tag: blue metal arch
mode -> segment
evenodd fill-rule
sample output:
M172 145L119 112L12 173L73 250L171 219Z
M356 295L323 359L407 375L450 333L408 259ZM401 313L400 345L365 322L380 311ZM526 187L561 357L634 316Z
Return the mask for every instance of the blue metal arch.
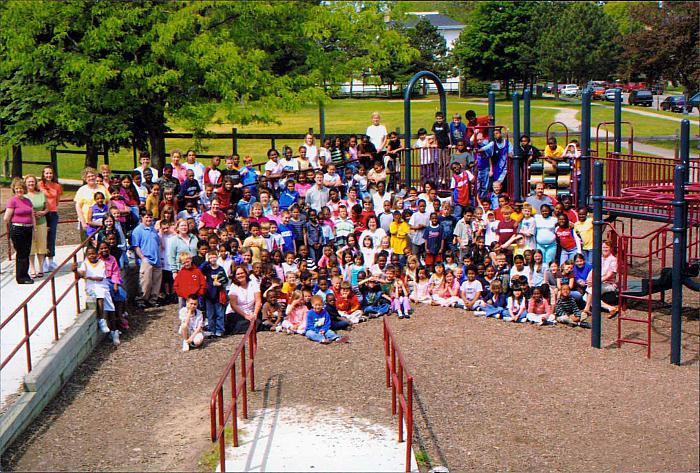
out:
M404 92L404 111L405 147L410 150L411 146L411 94L413 87L418 80L424 78L430 79L437 87L440 98L440 108L447 121L446 104L446 95L443 84L437 75L429 71L420 71L413 76L409 81ZM411 153L407 151L405 162L405 176L407 184L410 176L411 168Z

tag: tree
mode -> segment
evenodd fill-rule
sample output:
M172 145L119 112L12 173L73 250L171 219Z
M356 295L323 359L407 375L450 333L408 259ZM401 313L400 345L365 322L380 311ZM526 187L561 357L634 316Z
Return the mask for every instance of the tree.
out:
M426 18L421 18L411 27L411 16L402 16L400 21L395 21L390 28L406 38L410 46L415 50L414 58L409 64L398 60L392 60L384 67L375 71L384 83L392 85L398 82L406 81L416 73L425 70L430 71L443 78L447 77L450 71L448 62L446 41L434 26Z
M537 4L526 2L491 1L478 3L468 23L456 42L452 52L455 63L463 75L484 80L491 80L499 78L505 82L507 94L509 92L509 81L528 78L530 71L521 60L525 55L527 42L535 41L527 27L533 17Z
M0 11L0 118L5 124L7 133L1 138L8 143L70 143L88 146L88 151L104 144L113 150L135 139L138 147L150 147L156 166L164 164L164 134L168 129L168 117L176 118L200 135L213 120L242 124L254 121L275 122L278 110L293 110L304 104L326 99L325 83L338 83L369 66L382 67L392 60L409 62L415 53L400 34L386 30L381 4L333 2L327 5L305 1L279 2L176 2L169 0L143 0L136 2L74 0L66 1L7 2ZM88 155L87 165L96 162L94 155Z
M552 16L551 21L539 38L540 64L541 70L554 79L582 84L589 80L609 77L617 69L620 55L618 39L619 34L617 26L600 5L589 2L573 2L566 5L560 14Z
M697 55L700 50L700 34L698 28L700 21L700 7L697 2L685 2L665 2L661 4L641 2L634 4L630 9L631 19L643 25L627 34L624 41L624 54L630 58L633 69L645 75L648 80L656 80L661 77L679 81L687 95L700 89L700 65Z
M430 23L426 18L420 18L420 20L411 28L407 32L409 43L412 47L419 51L420 56L410 64L409 71L413 74L422 70L427 70L432 72L441 77L446 77L449 71L449 68L446 62L447 50L446 42L443 36L439 33L437 28Z

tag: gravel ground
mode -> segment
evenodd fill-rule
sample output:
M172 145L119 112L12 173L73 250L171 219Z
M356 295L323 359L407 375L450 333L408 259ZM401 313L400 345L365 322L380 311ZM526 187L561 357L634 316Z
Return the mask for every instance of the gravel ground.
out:
M611 348L615 322L604 321L604 350L590 349L588 330L559 327L520 326L466 316L461 310L420 307L412 321L391 320L416 382L416 449L423 445L433 464L447 464L451 470L698 470L698 321L685 322L684 366L674 367L668 365L668 341L656 344L652 360L646 360L638 347ZM124 343L117 350L105 343L82 366L35 424L4 456L2 466L6 470L57 471L82 470L189 471L201 469L200 458L209 448L209 395L240 336L213 341L205 349L181 354L174 332L176 324L174 305L164 309L151 310L157 317L134 316L131 333L123 337ZM256 368L257 392L251 396L251 409L274 405L318 407L341 410L351 422L354 415L392 426L389 391L384 386L381 320L364 323L350 333L352 344L321 346L293 336L260 333ZM655 339L667 338L669 325L664 315L655 320Z

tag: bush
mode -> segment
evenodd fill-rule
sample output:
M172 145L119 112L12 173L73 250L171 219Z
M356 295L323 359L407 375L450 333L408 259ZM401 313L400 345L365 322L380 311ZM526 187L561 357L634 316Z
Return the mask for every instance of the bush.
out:
M468 95L487 95L490 89L491 83L490 81L486 81L470 78L462 80L462 90L463 94Z

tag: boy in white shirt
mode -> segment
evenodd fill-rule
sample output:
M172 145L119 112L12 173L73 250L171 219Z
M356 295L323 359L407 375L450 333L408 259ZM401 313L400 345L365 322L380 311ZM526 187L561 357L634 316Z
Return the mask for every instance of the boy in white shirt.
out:
M200 347L203 343L204 337L202 332L203 322L203 317L202 313L198 308L198 299L197 295L191 295L187 298L186 305L179 310L180 327L178 332L182 338L182 351L188 351L192 348Z
M419 257L425 253L425 249L424 245L425 241L423 234L424 234L424 230L430 222L430 214L426 210L426 202L422 200L418 202L418 211L414 213L411 216L408 223L411 230L411 236L412 250L413 254Z
M471 266L467 269L467 280L462 283L460 287L460 294L464 303L466 311L474 311L474 309L478 307L481 300L481 295L483 288L480 281L476 280L477 271L475 267ZM479 311L475 311L473 315L484 315L483 313L479 314Z

